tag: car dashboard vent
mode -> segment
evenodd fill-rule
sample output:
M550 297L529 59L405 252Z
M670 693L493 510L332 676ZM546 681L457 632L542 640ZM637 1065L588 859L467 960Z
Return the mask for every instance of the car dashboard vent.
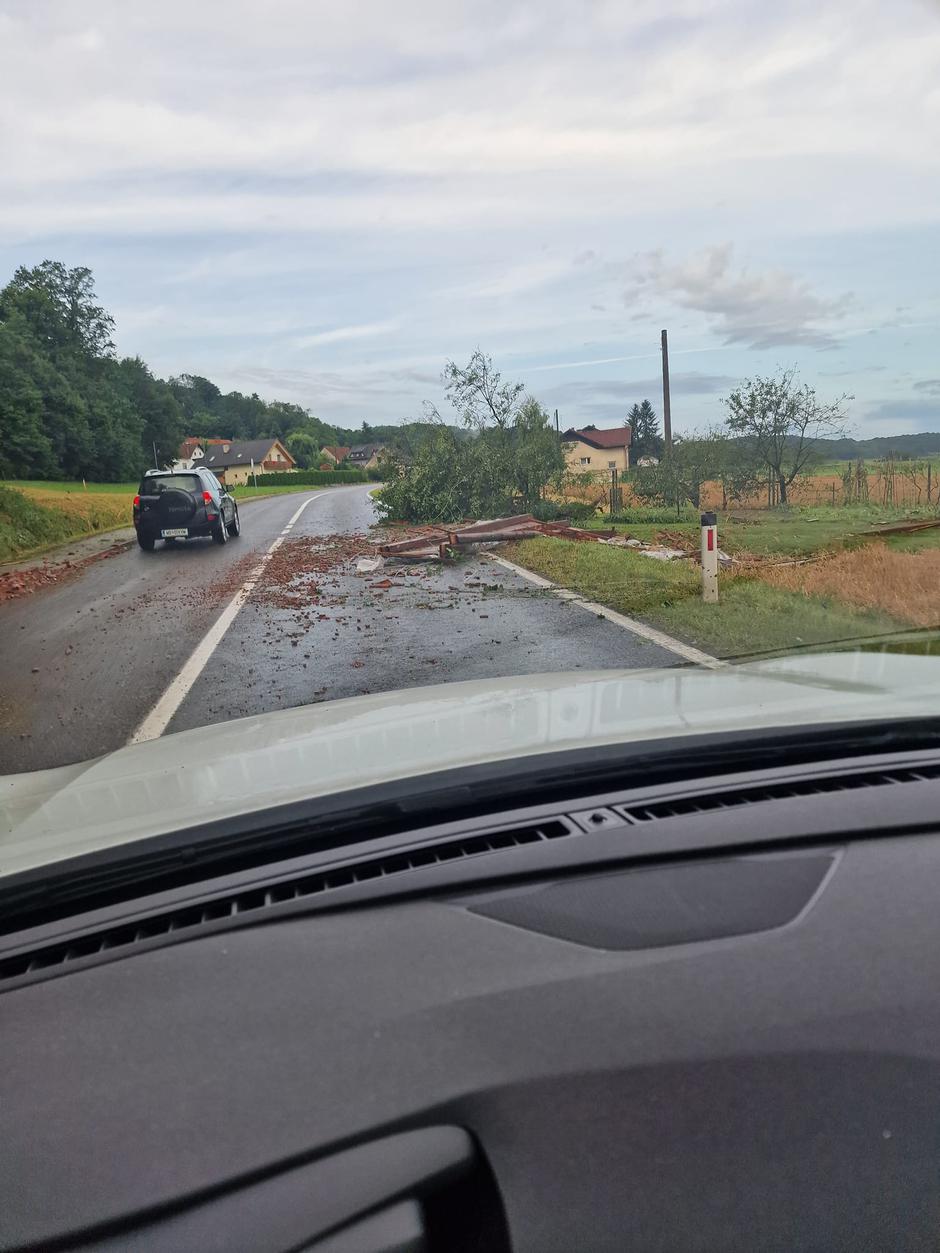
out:
M368 881L403 875L410 871L582 833L607 825L615 813L628 823L636 824L701 815L762 803L940 779L940 764L927 763L892 769L836 773L812 778L777 779L761 785L728 787L611 805L604 809L508 826L355 861L246 890L221 894L200 904L164 910L137 919L23 949L0 959L0 982L52 970L80 960L97 957L183 931L195 930L211 922L259 911L283 903L313 897Z
M926 765L870 772L851 773L775 782L761 786L726 789L675 797L668 800L630 805L613 805L613 809L623 817L636 823L704 814L758 803L821 795L914 782L923 782L940 778L940 765Z
M70 940L50 943L0 959L0 981L12 979L170 935L215 921L261 910L287 902L311 897L371 880L387 878L418 869L581 833L578 828L557 819L526 826L492 830L481 834L360 861L257 888L223 895L204 903L154 914L136 922L100 929Z

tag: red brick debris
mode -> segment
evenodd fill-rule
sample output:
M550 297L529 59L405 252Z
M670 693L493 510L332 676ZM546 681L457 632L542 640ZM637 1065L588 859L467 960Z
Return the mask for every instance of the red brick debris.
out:
M88 566L127 551L135 541L121 541L105 549L82 558L0 572L0 603L32 594L40 589L58 584L83 572Z
M252 597L253 602L284 609L295 609L313 604L343 604L345 598L338 599L335 591L336 575L340 569L362 557L376 557L377 544L362 533L350 534L332 534L295 537L286 540L265 564Z

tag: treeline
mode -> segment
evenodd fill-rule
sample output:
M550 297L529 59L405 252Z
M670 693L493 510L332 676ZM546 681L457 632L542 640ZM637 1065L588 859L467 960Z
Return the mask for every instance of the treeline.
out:
M836 461L875 460L890 457L900 460L908 460L940 453L940 433L922 432L891 436L856 439L849 437L834 439L819 439L818 444L819 459Z
M407 452L411 439L407 427L361 425L360 429L339 428L322 422L299 405L279 401L267 402L256 394L224 393L207 378L190 374L164 380L157 378L139 357L118 359L113 343L114 318L96 302L92 271L48 260L33 268L20 267L0 293L0 478L130 480L155 462L163 467L173 461L183 437L279 438L286 443L302 468L317 468L322 446L389 442Z

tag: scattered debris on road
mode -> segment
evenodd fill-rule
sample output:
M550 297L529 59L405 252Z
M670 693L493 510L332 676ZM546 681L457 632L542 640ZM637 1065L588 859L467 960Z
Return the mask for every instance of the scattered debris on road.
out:
M0 572L0 603L30 595L43 588L55 585L80 574L92 564L124 552L133 546L133 541L122 541L78 560L66 560L54 563L44 562L35 565L21 564L15 568Z
M592 542L598 542L615 536L615 530L586 530L572 527L567 521L541 522L530 514L466 523L451 527L437 526L418 526L409 528L410 534L405 538L380 545L379 552L386 558L392 557L403 560L446 560L463 550L478 546L545 536Z
M432 526L417 526L410 528L407 537L379 545L379 551L384 557L407 561L444 561L475 546L488 545L539 537L557 538L582 542L594 542L633 549L644 556L661 561L684 560L698 561L700 556L697 548L689 548L687 536L662 532L653 544L610 529L572 527L568 521L542 522L528 514L463 524L454 527ZM719 563L726 568L735 560L719 549Z

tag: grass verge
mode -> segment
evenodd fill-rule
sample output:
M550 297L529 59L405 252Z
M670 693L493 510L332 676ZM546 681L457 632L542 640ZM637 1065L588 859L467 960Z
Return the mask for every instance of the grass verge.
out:
M31 555L77 538L130 525L132 495L111 493L64 494L60 492L31 489L26 491L0 486L0 561L7 561Z
M826 556L808 565L769 567L760 572L761 579L772 586L801 593L807 598L823 596L836 597L840 603L886 613L912 626L933 627L940 625L940 550L905 551L872 542L860 550L844 551Z
M27 491L39 491L43 493L56 493L92 495L109 494L122 495L132 495L136 492L139 481L120 483L88 483L83 485L82 481L26 480L5 480L0 483L0 487L10 487Z
M866 535L874 525L910 518L937 517L936 509L899 509L870 505L833 508L829 506L766 510L733 510L718 514L719 545L732 555L749 553L761 557L807 557L823 551L858 547L867 542ZM700 533L697 514L692 520L685 513L680 521L662 511L636 510L636 520L624 514L615 516L624 520L611 523L604 517L594 518L587 526L598 530L612 525L617 531L648 542L656 542L661 532L667 532L670 537L682 537L690 548L698 548ZM915 550L940 547L939 528L905 536L885 537L892 548Z
M720 604L707 606L702 602L699 569L682 562L657 562L629 550L563 540L536 538L505 547L507 558L593 600L650 623L719 657L733 657L848 639L862 639L903 629L906 624L882 612L852 609L831 596L808 596L800 592L772 586L758 579L739 576L722 577Z

